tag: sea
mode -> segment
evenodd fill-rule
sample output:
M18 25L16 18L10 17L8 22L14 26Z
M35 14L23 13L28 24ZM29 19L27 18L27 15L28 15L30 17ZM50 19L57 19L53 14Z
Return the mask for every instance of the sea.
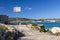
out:
M48 29L54 27L60 27L60 22L24 22L26 23L37 24L43 24L46 29ZM13 23L18 24L17 22L13 22ZM19 23L20 23L20 22L19 21Z
M46 29L52 28L53 27L60 27L60 22L33 22L36 24L43 24Z

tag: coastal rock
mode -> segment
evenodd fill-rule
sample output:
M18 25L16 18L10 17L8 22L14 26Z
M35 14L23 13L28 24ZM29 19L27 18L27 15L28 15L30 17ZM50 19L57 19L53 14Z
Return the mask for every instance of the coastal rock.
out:
M54 27L51 29L50 30L53 34L57 34L57 36L60 32L60 28L58 27Z
M45 32L45 28L43 24L39 24L36 26L40 32Z

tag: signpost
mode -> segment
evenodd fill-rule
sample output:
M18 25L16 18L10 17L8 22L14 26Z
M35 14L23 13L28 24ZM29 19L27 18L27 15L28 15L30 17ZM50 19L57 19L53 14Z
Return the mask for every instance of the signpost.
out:
M16 21L18 21L18 13L21 12L21 7L20 7L17 6L13 8L13 10L16 14Z
M16 14L16 20L18 24L18 14L20 11L21 13L21 7L16 6L16 7L13 8L13 10ZM18 29L18 25L17 26L17 31Z

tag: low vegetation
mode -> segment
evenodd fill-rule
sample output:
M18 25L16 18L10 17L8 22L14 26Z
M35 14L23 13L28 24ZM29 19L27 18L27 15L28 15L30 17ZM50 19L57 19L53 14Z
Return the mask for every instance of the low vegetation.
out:
M53 33L48 29L45 31L51 34Z
M8 28L4 26L2 26L2 28L4 31L8 30Z
M37 26L37 24L32 24L32 26Z
M33 26L38 30L41 32L46 32L44 25L43 26L39 26L36 24L32 24L32 26ZM38 27L37 28L37 26L38 26Z
M3 28L1 29L5 31L8 30L8 28L2 25L0 25L0 28Z

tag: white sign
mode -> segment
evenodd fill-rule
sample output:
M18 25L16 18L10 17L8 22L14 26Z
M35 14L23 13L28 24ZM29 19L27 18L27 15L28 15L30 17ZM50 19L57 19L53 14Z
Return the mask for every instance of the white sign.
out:
M14 7L13 11L16 12L21 12L21 7Z

